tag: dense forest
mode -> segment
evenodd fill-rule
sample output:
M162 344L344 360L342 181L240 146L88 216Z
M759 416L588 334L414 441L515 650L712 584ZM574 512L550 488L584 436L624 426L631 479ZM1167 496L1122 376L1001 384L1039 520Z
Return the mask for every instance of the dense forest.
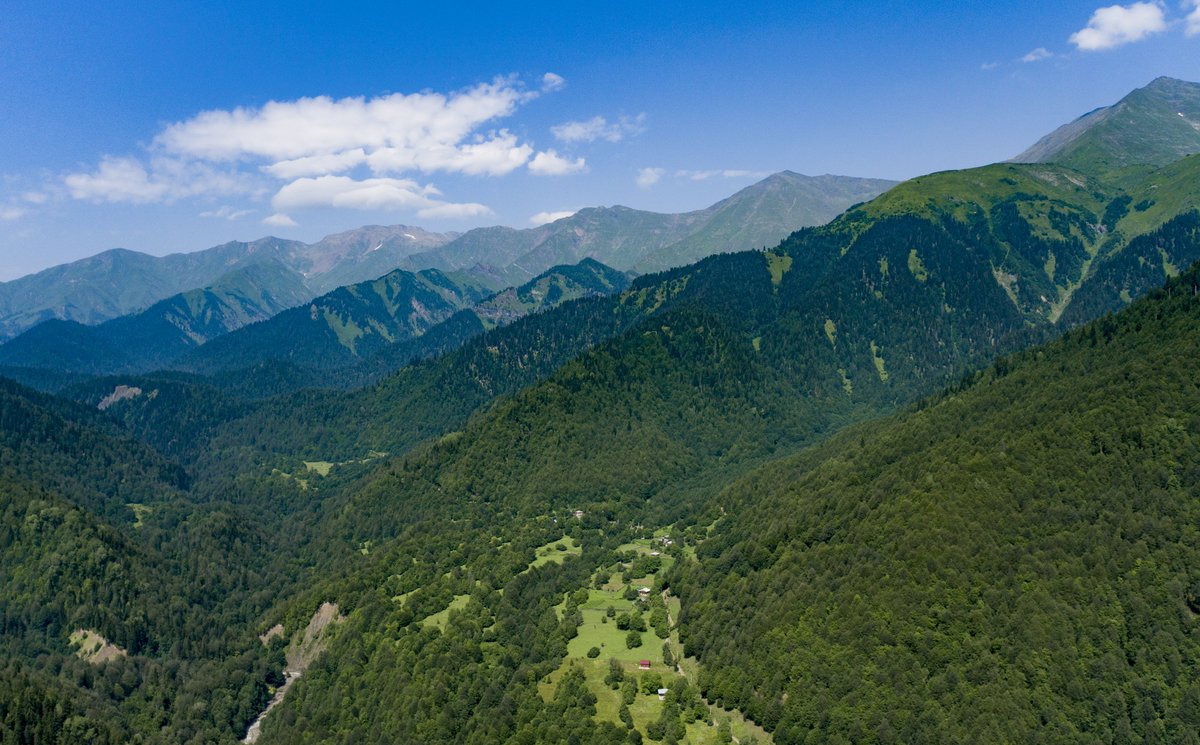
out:
M1123 312L1069 333L1059 342L1002 359L985 373L882 423L851 428L818 447L756 471L728 487L720 499L727 516L670 582L684 600L683 633L687 649L706 665L700 684L706 695L747 712L775 733L776 742L1006 742L1022 740L1053 742L1197 742L1200 690L1195 683L1200 658L1196 622L1200 538L1196 499L1200 469L1200 389L1191 363L1200 351L1200 272L1193 270Z

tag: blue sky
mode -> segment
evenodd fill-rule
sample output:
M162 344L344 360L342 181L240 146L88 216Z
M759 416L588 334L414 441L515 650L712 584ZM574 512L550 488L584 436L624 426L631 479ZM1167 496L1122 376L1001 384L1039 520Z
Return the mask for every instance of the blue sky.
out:
M1076 2L740 3L681 2L565 4L207 2L5 2L0 26L0 280L119 246L159 254L272 235L309 240L364 224L411 224L444 231L498 223L522 227L584 206L618 204L667 212L701 208L776 170L899 178L1007 159L1058 125L1164 75L1200 81L1200 11L1195 0L1125 3Z

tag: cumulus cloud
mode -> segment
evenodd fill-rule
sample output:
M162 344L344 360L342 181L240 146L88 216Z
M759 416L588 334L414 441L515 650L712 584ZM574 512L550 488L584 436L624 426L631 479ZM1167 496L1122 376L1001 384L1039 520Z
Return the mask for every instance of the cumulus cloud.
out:
M263 219L262 223L269 226L278 227L294 227L297 225L296 221L286 214L282 213L275 213Z
M559 155L555 150L550 149L543 152L538 152L530 162L528 167L530 172L536 175L551 176L566 175L580 172L586 168L585 159L581 157L573 160Z
M214 161L265 159L277 165L287 161L315 164L303 159L330 158L361 162L363 157L377 152L390 154L378 161L377 173L389 170L456 171L469 173L494 172L488 165L496 160L488 145L516 148L521 146L505 132L481 132L479 128L497 119L510 116L532 95L512 79L502 79L447 95L435 92L335 99L325 96L270 102L259 108L205 111L187 120L172 124L155 138L155 144L171 154ZM499 173L507 173L512 167L502 167Z
M636 181L639 188L648 188L659 182L665 173L665 169L656 167L648 167L639 169Z
M19 219L24 216L27 212L24 208L16 206L2 206L0 209L0 221L14 221Z
M1086 27L1071 35L1069 41L1082 51L1100 51L1114 48L1142 40L1149 36L1166 30L1167 24L1164 6L1159 2L1136 2L1126 6L1114 5L1097 9L1091 17Z
M623 116L611 122L602 116L596 116L586 120L567 122L551 127L552 134L559 140L566 143L603 141L616 143L627 137L644 131L645 114L643 113L631 118Z
M1192 0L1191 4L1193 9L1186 18L1185 33L1188 37L1200 36L1200 0Z
M363 210L399 210L416 211L419 217L453 219L491 214L491 210L482 204L448 202L440 199L441 193L432 185L422 185L411 179L385 178L371 178L359 180L344 176L327 175L315 178L307 177L294 180L280 189L272 199L272 206L278 213L313 207L327 207Z
M432 206L438 191L430 186L422 186L412 179L378 178L359 180L344 176L327 175L315 178L307 177L294 180L280 189L272 199L272 206L279 211L293 210L299 208L328 206L366 210L379 209L414 209Z
M1042 61L1053 57L1053 54L1043 47L1039 47L1031 51L1019 59L1022 63L1032 63Z
M575 214L576 210L566 210L564 211L546 211L537 213L529 218L529 223L533 226L539 226L557 221L571 216Z
M999 67L999 63L994 62L981 63L981 69L987 71L993 70Z
M248 194L255 188L238 172L217 169L208 164L183 161L162 157L152 159L149 169L136 159L105 157L95 171L69 174L63 179L69 194L76 199L98 202L125 202L137 204L157 202L169 202L186 197L208 194Z
M554 73L544 74L539 89L529 90L517 78L501 78L451 93L427 92L336 99L323 96L268 102L262 106L206 111L163 128L140 157L104 157L95 168L64 175L61 181L72 198L101 202L154 203L194 196L266 195L274 191L271 203L278 215L310 207L414 210L422 216L451 218L489 214L487 206L443 200L436 188L413 180L421 174L443 173L499 177L525 167L535 175L561 175L585 170L585 158L563 156L551 149L539 151L512 131L497 125L535 97L563 88L566 80ZM206 216L234 219L213 209Z
M417 212L418 217L426 219L460 219L490 215L494 212L484 205L476 203L443 203L424 208Z
M363 148L355 148L344 152L309 156L280 161L263 167L264 172L281 179L287 179L343 172L366 162L367 156Z

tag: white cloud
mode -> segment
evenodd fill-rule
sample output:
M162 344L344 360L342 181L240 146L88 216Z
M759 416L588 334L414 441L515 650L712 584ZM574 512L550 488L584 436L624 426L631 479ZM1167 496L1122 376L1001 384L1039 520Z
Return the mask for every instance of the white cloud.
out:
M639 188L648 188L659 182L665 173L665 169L656 167L648 167L639 169L636 181Z
M1160 2L1136 2L1126 6L1114 5L1097 9L1091 17L1086 27L1071 35L1069 41L1082 51L1097 51L1110 49L1141 40L1151 35L1166 30L1167 24L1164 8Z
M1019 59L1022 63L1032 63L1042 61L1053 57L1053 54L1043 47L1039 47L1031 51Z
M256 210L248 209L237 209L227 205L223 205L216 209L199 213L199 217L222 219L233 221L254 213Z
M981 64L981 69L987 71L993 70L999 67L999 63L995 62L990 62Z
M26 202L32 204L43 204L48 201L49 195L43 192L35 191L27 191L21 194L21 199Z
M535 227L554 222L558 220L572 216L578 211L574 210L566 210L564 211L546 211L537 213L529 218L529 223Z
M361 147L338 153L315 155L276 162L262 168L266 173L284 180L302 177L337 173L354 168L366 161L366 153Z
M694 181L703 181L714 177L729 178L764 178L771 174L768 172L764 172L739 169L713 169L709 170L678 170L674 175L681 178L687 178Z
M131 158L117 158L105 157L94 173L77 173L68 175L64 181L73 198L94 201L147 203L164 199L169 188L164 184L153 180L141 163Z
M309 177L297 179L281 188L272 199L272 206L279 211L310 207L338 207L368 210L385 209L417 209L430 206L437 191L431 187L423 187L411 179L377 178L358 180L343 176L326 175L314 178Z
M617 121L609 122L604 116L597 116L581 121L570 121L551 127L552 134L561 141L569 143L602 140L615 143L627 136L637 134L643 131L646 114L642 113L633 118L621 116Z
M99 202L122 202L135 203L170 202L181 198L206 194L246 194L255 191L254 186L242 175L232 171L223 171L203 163L188 162L162 157L152 158L149 170L137 159L105 157L94 172L69 174L63 180L71 196L77 199Z
M419 218L430 219L458 219L490 215L494 212L484 205L475 203L442 203L419 210L417 214Z
M456 146L429 144L421 148L388 147L376 150L366 157L366 162L375 174L396 174L414 171L457 171L471 175L485 175L496 176L505 175L525 164L533 152L533 148L528 145L519 143L516 137L506 130L491 133L487 138L479 138L472 142Z
M512 79L501 79L450 94L435 93L395 94L368 99L361 97L336 99L325 96L287 101L272 101L259 108L208 111L167 127L154 141L162 150L186 157L216 161L264 159L283 169L282 177L296 175L291 169L316 166L312 158L332 158L339 166L348 161L357 163L377 152L390 154L371 164L377 173L410 170L505 174L513 168L505 165L495 172L486 165L497 161L492 151L495 147L520 148L515 138L503 131L480 134L479 129L489 122L512 115L532 95Z
M298 223L285 213L275 213L261 220L263 224L275 227L295 227Z
M271 202L279 213L314 206L362 209L409 209L436 216L487 215L488 207L476 204L455 204L439 198L437 190L406 177L437 172L500 177L527 165L533 174L552 175L578 172L586 167L583 157L571 159L550 150L539 152L511 131L494 125L543 93L563 88L565 79L550 72L541 78L541 91L529 91L517 78L503 78L451 93L429 92L335 99L325 96L270 102L260 107L207 111L164 127L141 157L104 157L94 169L65 174L61 180L71 198L100 202L155 203L202 195L264 195L278 188Z
M560 156L553 148L543 152L538 152L530 162L528 167L530 172L536 175L551 176L566 175L581 172L586 166L585 159L581 157L574 160Z
M316 207L327 207L366 210L409 210L424 218L461 218L491 214L491 210L484 205L472 203L451 203L440 199L441 193L431 185L423 186L411 179L375 178L357 180L344 176L327 175L314 178L300 178L284 186L272 199L272 206L279 212Z
M1189 37L1200 35L1200 0L1191 0L1191 4L1194 8L1186 18L1185 35Z
M24 216L27 212L24 208L16 206L4 206L0 208L0 221L14 221L19 219Z

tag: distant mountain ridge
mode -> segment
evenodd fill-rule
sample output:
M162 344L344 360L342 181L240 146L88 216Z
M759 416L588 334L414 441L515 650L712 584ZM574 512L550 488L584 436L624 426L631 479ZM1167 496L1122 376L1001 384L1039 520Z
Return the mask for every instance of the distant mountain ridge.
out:
M471 337L573 299L618 292L626 288L630 277L598 262L586 260L577 265L553 267L522 286L492 294L480 285L458 284L434 268L412 273L399 269L377 280L340 288L307 304L225 336L178 359L171 367L204 374L225 373L265 363L284 363L316 374L310 385L328 384L328 376L314 371L356 367L337 374L349 383L376 379L411 362L458 346Z
M522 283L552 266L574 264L588 257L622 271L651 272L688 264L712 254L773 246L799 228L824 224L854 204L871 199L896 185L895 181L827 175L812 177L782 170L704 209L678 214L653 213L622 206L588 208L544 226L521 230L505 227L477 228L431 251L411 256L404 264L411 269L433 266L447 272L464 271L499 288Z
M213 286L221 277L248 266L270 264L289 271L306 289L306 300L342 285L377 277L396 267L409 254L430 249L456 237L457 233L433 233L414 227L400 225L387 227L369 226L329 236L313 244L270 237L248 242L234 241L200 251L158 257L119 248L0 284L0 340L8 339L47 319L68 320L90 325L146 309L154 303L182 292Z
M222 276L211 286L180 293L160 301L143 311L90 326L71 320L54 319L41 323L0 347L0 364L14 363L20 366L88 374L137 371L165 365L190 349L245 325L270 318L307 300L310 292L299 275L275 262L246 266Z
M1144 87L1131 92L1114 105L1097 109L1057 129L1014 158L1012 162L1027 163L1054 162L1091 173L1104 173L1139 165L1164 166L1190 154L1200 153L1200 84L1161 76Z

